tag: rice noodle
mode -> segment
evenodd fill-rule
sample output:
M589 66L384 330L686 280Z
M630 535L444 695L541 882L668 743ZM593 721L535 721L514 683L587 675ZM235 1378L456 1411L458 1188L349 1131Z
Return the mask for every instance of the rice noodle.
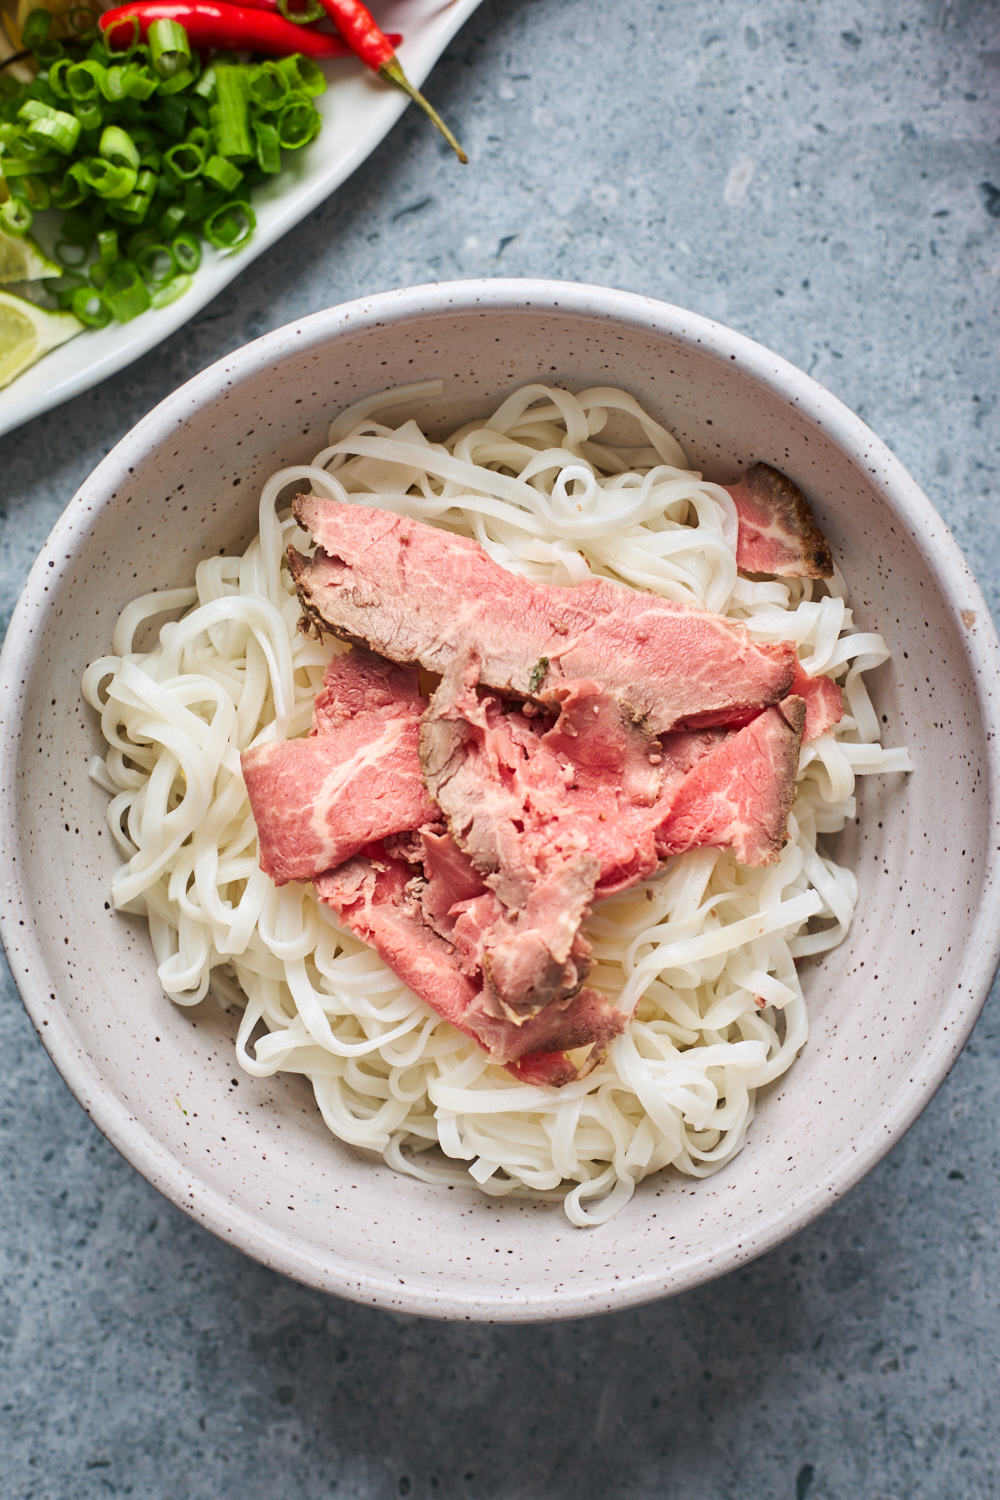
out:
M740 1150L754 1114L756 1091L785 1072L808 1037L806 1007L794 960L829 950L846 936L858 897L854 875L824 855L816 842L855 815L855 775L910 769L906 749L884 749L863 675L889 656L879 634L854 632L844 579L751 581L736 574L736 511L727 491L692 472L676 440L623 392L602 388L572 394L536 384L515 393L491 416L432 443L412 420L394 428L375 419L389 407L440 393L435 382L370 397L339 414L313 464L280 471L262 489L259 535L242 557L209 557L197 566L194 586L137 598L120 615L110 654L87 667L83 694L99 715L109 750L90 772L111 795L108 821L124 862L111 883L115 908L147 916L162 987L179 1005L195 1005L209 992L242 1012L236 1049L241 1067L258 1078L286 1069L308 1076L324 1119L337 1138L380 1152L392 1167L431 1183L475 1183L488 1194L557 1194L575 1226L605 1223L629 1201L637 1181L669 1164L696 1178L715 1172ZM520 1084L414 995L301 884L276 888L257 866L257 833L240 771L239 752L251 745L305 734L333 643L316 643L296 630L300 611L284 560L286 545L310 546L286 507L297 488L393 510L476 539L499 564L539 581L572 586L595 574L726 613L762 641L792 639L808 674L827 673L843 685L847 711L839 726L804 747L787 844L772 868L742 868L727 851L702 849L671 859L657 878L596 906L585 927L596 961L588 981L634 1017L594 1074L559 1089ZM177 611L150 652L134 649L140 626ZM638 440L631 447L604 437L609 421Z

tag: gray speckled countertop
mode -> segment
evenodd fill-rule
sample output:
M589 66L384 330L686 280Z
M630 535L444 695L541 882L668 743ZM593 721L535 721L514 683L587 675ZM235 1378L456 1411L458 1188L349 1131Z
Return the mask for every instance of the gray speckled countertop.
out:
M363 1309L297 1286L216 1241L160 1198L94 1130L54 1072L5 977L0 1002L0 1171L0 1495L11 1500L78 1500L129 1494L160 1500L307 1500L323 1496L432 1500L597 1500L975 1500L1000 1494L999 1031L995 998L939 1097L882 1166L811 1228L742 1271L666 1303L590 1321L524 1328L442 1325ZM413 111L345 188L167 343L118 377L0 441L0 611L6 619L38 547L85 475L138 417L196 370L257 334L337 300L406 283L491 274L553 276L641 290L713 316L764 342L826 383L892 445L950 523L996 611L999 601L997 306L1000 254L1000 10L988 0L684 0L485 0L428 85L471 150L464 172Z

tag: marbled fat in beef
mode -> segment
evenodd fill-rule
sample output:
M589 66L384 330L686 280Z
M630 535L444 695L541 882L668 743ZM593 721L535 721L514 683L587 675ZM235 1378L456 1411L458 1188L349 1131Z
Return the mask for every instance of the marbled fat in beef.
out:
M377 660L366 652L354 651L332 659L314 707L313 735L309 738L260 745L242 752L241 765L258 831L260 867L280 885L292 881L307 881L347 859L369 842L435 821L441 816L426 795L418 753L419 715L425 703L420 697L416 671Z
M740 863L761 867L777 860L785 837L788 816L792 804L806 708L802 699L792 696L758 716L750 725L727 736L696 764L682 782L657 833L657 846L664 856L706 846L731 847Z

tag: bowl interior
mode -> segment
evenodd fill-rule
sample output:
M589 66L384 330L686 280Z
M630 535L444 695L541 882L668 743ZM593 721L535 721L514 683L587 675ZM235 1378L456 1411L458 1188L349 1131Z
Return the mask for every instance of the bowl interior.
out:
M729 1268L802 1224L872 1164L930 1095L972 1025L995 954L983 912L994 838L986 700L976 683L996 644L980 598L943 527L892 458L816 386L748 342L655 304L523 305L439 296L428 311L411 303L329 312L260 342L193 381L150 416L104 463L72 503L30 581L7 647L4 722L19 739L5 886L9 956L37 1025L72 1087L122 1152L181 1206L267 1263L340 1294L439 1315L520 1319L577 1314L663 1294ZM914 774L859 780L859 820L839 838L836 857L856 869L862 894L851 938L806 974L813 1033L797 1065L763 1098L744 1153L714 1178L695 1182L667 1172L642 1184L629 1208L602 1230L573 1230L557 1206L498 1200L412 1182L328 1135L303 1079L252 1080L239 1074L231 1051L236 1022L209 1002L190 1013L162 996L144 924L112 913L107 897L116 855L105 823L107 799L86 774L102 737L78 690L84 664L107 651L118 610L137 594L189 581L200 556L244 545L255 529L260 483L279 466L309 460L324 444L329 417L350 400L396 384L441 377L444 396L398 409L441 431L482 414L524 382L626 387L668 426L710 477L728 480L755 457L773 461L803 486L848 578L857 622L883 632L894 656L870 678L887 744L910 745Z

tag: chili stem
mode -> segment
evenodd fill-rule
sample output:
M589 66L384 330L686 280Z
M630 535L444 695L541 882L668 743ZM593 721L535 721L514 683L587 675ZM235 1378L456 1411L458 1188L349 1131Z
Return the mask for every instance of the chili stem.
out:
M451 147L464 165L468 162L468 157L455 136L436 110L418 89L410 82L399 63L398 58L394 55L380 65L378 71L380 76L398 86L418 104Z
M466 163L468 158L454 135L420 91L413 86L404 72L396 54L394 42L382 32L363 0L321 0L323 7L347 45L372 71L403 90L419 105L455 152L461 162Z

